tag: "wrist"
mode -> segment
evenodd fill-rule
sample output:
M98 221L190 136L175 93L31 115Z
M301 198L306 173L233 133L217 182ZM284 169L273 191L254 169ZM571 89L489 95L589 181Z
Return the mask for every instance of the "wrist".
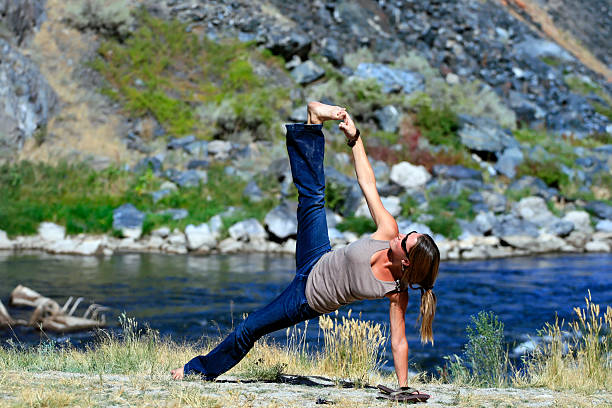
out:
M347 145L350 147L354 147L356 143L356 142L360 136L360 131L357 127L356 130L356 132L354 136L352 137L347 137Z

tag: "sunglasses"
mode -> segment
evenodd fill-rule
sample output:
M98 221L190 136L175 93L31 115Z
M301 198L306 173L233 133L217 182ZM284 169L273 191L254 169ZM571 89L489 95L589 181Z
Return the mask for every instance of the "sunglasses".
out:
M401 242L401 247L404 251L406 255L407 259L409 253L406 247L406 242L408 237L413 233L417 233L417 231L410 231Z

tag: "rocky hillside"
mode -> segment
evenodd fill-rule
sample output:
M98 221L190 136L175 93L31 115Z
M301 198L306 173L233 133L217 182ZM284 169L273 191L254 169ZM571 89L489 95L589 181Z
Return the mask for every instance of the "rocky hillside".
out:
M214 248L232 223L250 217L262 222L274 207L279 215L291 213L294 197L282 142L282 122L305 120L305 103L314 99L347 106L361 128L388 208L407 226L414 225L445 238L481 237L494 249L470 256L500 256L532 250L536 242L549 242L536 250L610 250L612 223L612 92L609 50L606 46L610 10L604 1L581 8L571 1L375 1L369 0L328 2L148 0L20 0L0 2L0 156L3 194L8 197L0 217L0 227L11 235L32 234L42 220L65 224L68 233L122 231L122 223L114 223L112 210L133 214L141 231L170 226L182 237L187 225L205 225L220 233L210 245ZM340 244L372 227L351 174L350 157L338 131L329 126L327 155L328 205L341 225L335 237ZM292 236L291 228L280 236L267 223L261 235L281 245ZM21 160L51 162L50 168L15 164ZM87 197L87 210L74 206L76 192ZM447 247L454 258L467 248ZM59 182L62 188L50 192L45 186ZM225 194L221 185L231 185L235 192ZM566 18L579 8L581 19ZM203 211L200 197L207 197L209 206ZM66 161L76 167L52 167ZM214 226L202 224L217 216ZM74 180L68 187L60 180Z

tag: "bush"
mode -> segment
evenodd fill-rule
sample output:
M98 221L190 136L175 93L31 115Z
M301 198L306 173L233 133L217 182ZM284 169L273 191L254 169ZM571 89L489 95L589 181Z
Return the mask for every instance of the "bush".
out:
M134 19L131 14L132 2L125 0L75 0L68 2L66 16L68 23L81 30L90 29L105 35L123 39L127 37L130 33L134 24Z
M367 233L372 233L376 231L376 226L373 220L369 217L347 217L337 225L337 229L341 231L352 231L360 235Z
M456 220L461 219L472 220L475 215L471 204L468 199L469 191L463 191L457 197L449 196L434 197L429 199L427 213L433 216L431 220L424 223L435 233L441 234L448 238L457 239L462 232L461 228Z
M432 145L443 145L450 146L457 150L462 147L461 140L457 133L459 126L459 122L456 114L447 106L437 109L432 108L428 105L421 105L418 110L416 118L416 123L420 128L423 134L429 141Z
M108 87L102 90L106 95L122 103L131 114L142 116L151 115L173 135L183 135L192 133L201 138L208 138L247 131L262 139L279 134L274 126L280 120L278 110L288 102L288 91L265 81L255 73L250 61L277 66L277 59L257 50L254 44L228 40L218 43L205 37L200 39L194 34L186 31L186 25L177 21L162 21L143 12L138 17L140 28L124 42L109 40L102 43L98 50L99 58L92 63L93 68L100 72L108 82Z
M480 311L477 316L471 316L471 323L466 328L466 332L468 341L464 347L464 357L454 356L445 358L450 362L445 373L446 379L454 382L471 384L481 386L500 386L506 383L508 366L508 357L503 345L504 339L504 326L493 312Z

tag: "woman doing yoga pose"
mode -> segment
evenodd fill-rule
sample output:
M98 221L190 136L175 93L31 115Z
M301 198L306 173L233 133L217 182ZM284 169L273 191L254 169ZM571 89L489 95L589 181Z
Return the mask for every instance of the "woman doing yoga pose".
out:
M173 379L181 379L188 374L199 374L203 379L212 380L227 371L239 362L253 346L255 341L266 334L333 311L353 301L388 297L392 353L399 386L407 386L408 360L408 345L405 333L405 314L408 302L407 288L419 289L421 293L420 310L420 337L422 342L433 342L432 323L435 315L436 297L432 291L438 272L439 250L430 236L412 231L407 234L399 233L396 221L384 207L378 192L374 175L358 131L349 115L344 108L313 102L308 104L308 124L287 124L286 142L294 182L299 193L297 214L298 224L296 254L296 275L290 286L268 305L252 313L214 349L205 356L196 356L183 367L171 371ZM339 127L345 134L352 149L357 179L377 228L375 233L336 250L331 250L324 208L325 181L323 163L325 141L321 124L328 120L340 120Z

